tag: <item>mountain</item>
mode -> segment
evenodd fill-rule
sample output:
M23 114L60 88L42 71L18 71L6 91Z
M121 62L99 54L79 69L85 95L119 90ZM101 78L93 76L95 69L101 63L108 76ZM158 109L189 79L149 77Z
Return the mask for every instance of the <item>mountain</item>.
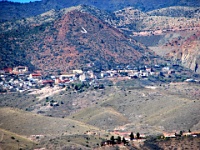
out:
M199 65L200 65L199 61L200 55L199 36L200 28L199 17L199 13L200 7L185 7L178 6L172 7L155 10L147 12L143 12L139 10L132 7L128 7L114 12L117 21L111 23L112 25L129 35L134 39L144 44L154 51L157 54L168 59L174 60L180 62L184 66L192 70L197 73L199 73Z
M164 46L166 48L171 49L171 50L167 55L168 58L175 59L179 59L185 67L189 68L195 72L200 74L200 31L198 31L192 34L187 34L184 39L181 39L175 38Z
M173 29L177 30L181 30L178 28L183 28L181 29L192 27L199 26L199 13L200 7L191 8L187 7L182 7L178 6L180 7L175 7L165 8L147 12L144 12L133 7L128 7L121 10L115 11L114 14L116 18L118 21L113 23L112 25L123 30L127 32L131 32L128 34L134 34L134 32L152 32L159 30L169 30Z
M170 7L159 9L158 9L151 11L148 12L149 15L160 16L176 17L181 17L192 18L196 17L196 18L200 16L200 8L198 7L188 7L184 6L186 7L180 6L172 6L174 7Z
M109 0L111 1L103 0L100 1L96 0L84 0L80 1L76 0L41 0L43 1L39 1L22 4L21 3L5 2L6 1L0 2L0 14L1 12L0 19L1 21L21 19L41 14L52 9L58 10L61 9L79 5L83 4L90 5L97 7L97 8L109 11L114 11L125 8L126 7L134 7L141 10L146 11L153 10L161 8L163 8L171 6L193 6L195 7L200 6L200 1L198 0L189 0L191 1L185 0L158 0L160 1L154 0Z
M88 11L87 6L78 6L58 11L52 10L36 17L21 20L14 22L7 22L1 24L0 42L2 46L2 53L0 54L1 62L1 68L12 66L29 64L29 67L33 66L44 71L48 71L52 72L59 71L66 71L69 69L82 68L92 63L96 67L102 67L105 69L121 64L127 64L139 62L142 64L150 63L153 59L155 57L153 52L148 50L145 46L131 39L115 28L93 15Z

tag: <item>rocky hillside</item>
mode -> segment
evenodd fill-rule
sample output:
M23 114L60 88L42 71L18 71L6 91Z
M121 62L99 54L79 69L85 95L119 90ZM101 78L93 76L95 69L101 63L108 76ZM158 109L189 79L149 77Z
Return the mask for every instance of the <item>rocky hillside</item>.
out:
M181 60L181 61L184 66L193 70L197 73L200 73L200 30L192 35L190 35L183 40L180 39L174 40L164 46L169 48L173 46L175 48L170 48L174 50L167 54L168 57L173 59L177 59Z
M155 32L164 32L159 30L164 30L165 33L168 30L182 30L190 28L199 26L199 16L198 12L200 8L199 7L195 8L188 9L188 11L185 10L186 7L176 7L161 9L156 10L152 11L146 13L134 8L135 7L128 7L121 10L115 11L114 13L118 21L113 23L112 25L123 30L127 32L129 32L129 34L139 34L134 32L142 32L147 34L147 32L157 34L159 34ZM180 13L182 13L186 15L181 15L179 16ZM190 13L191 15L190 16L186 13ZM173 13L174 16L172 16Z
M146 13L132 7L129 7L115 12L116 17L118 21L113 22L113 26L117 27L122 31L133 37L136 40L148 46L153 50L159 55L181 62L184 66L189 68L193 70L197 73L199 73L199 49L200 51L199 42L199 33L200 29L199 18L199 7L182 7L172 7L160 9L152 11Z
M64 0L43 0L41 1L28 3L24 4L9 2L0 2L0 11L1 15L0 16L0 20L2 21L25 18L41 14L52 9L56 9L57 10L70 7L75 6L82 4L91 5L103 10L114 11L130 6L137 8L144 11L154 10L156 9L163 8L171 6L196 6L194 7L200 6L200 1L198 0L189 0L191 1L185 0L158 0L160 1L154 0L128 0L124 1L120 0L109 0L111 1L103 0L100 1L96 0L81 0L83 1L71 0L72 1L67 0L63 1Z
M151 11L148 12L149 15L160 16L178 17L183 17L192 18L196 17L196 18L200 16L200 8L198 7L188 7L176 6L172 6L174 7L170 7L159 9L158 9Z
M54 72L57 71L66 71L69 69L82 68L88 64L92 64L96 67L99 66L104 68L108 68L118 64L126 64L138 62L141 64L148 63L154 57L153 53L141 44L127 37L121 32L106 23L85 10L87 6L79 6L57 11L50 11L33 18L24 19L16 22L6 23L2 24L1 27L0 42L2 46L2 52L0 56L2 62L0 67L2 68L6 66L13 66L17 64L31 64L37 68L46 71Z

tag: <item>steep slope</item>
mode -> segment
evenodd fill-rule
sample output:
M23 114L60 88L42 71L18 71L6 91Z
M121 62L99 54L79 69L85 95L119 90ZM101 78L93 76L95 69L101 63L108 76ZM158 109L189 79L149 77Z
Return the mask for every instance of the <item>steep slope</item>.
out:
M56 10L74 6L82 4L85 4L94 6L100 9L111 11L122 9L126 7L131 6L145 11L172 6L200 6L200 1L198 0L189 0L191 1L185 0L159 0L161 1L153 0L109 0L111 1L103 0L100 1L96 0L84 0L80 1L76 0L70 0L72 1L67 0L63 1L64 0L42 0L42 1L27 3L28 4L24 4L9 2L0 2L0 11L1 15L0 16L0 20L2 21L25 18L41 14L52 9L56 9Z
M35 67L44 71L50 71L54 72L58 70L65 71L68 69L77 68L81 68L87 65L88 63L93 64L97 64L105 69L117 64L125 64L139 62L142 64L150 62L150 58L154 57L153 53L141 44L133 40L131 40L122 33L89 13L84 11L83 6L80 6L62 10L58 12L52 11L41 15L37 17L19 21L15 24L8 23L9 27L9 31L3 32L6 28L7 23L4 24L0 35L3 54L1 52L1 69L5 66L15 66L15 61L24 64L30 61Z
M184 7L178 6L180 7L172 7L160 9L152 11L145 13L136 9L129 7L119 11L116 11L115 14L118 21L113 24L115 26L121 30L121 31L125 32L131 36L136 40L144 44L150 48L150 49L154 50L156 54L166 57L179 62L184 66L191 69L197 73L199 73L199 33L200 29L199 16L199 7Z
M117 23L111 25L115 26L131 34L136 34L141 35L138 32L144 35L147 34L149 35L154 34L162 34L160 33L165 32L168 30L183 30L194 27L199 27L199 15L198 13L199 7L194 8L182 7L178 6L180 7L174 7L162 9L160 9L149 12L146 13L134 8L135 7L128 7L121 10L117 11L114 12L118 21L113 23ZM182 14L179 16L180 12ZM190 17L189 15L188 13L190 13Z
M183 17L192 18L197 17L195 18L199 17L200 9L199 7L188 7L176 6L172 6L174 7L169 7L155 10L151 11L148 12L149 15L160 16L178 17Z
M171 50L167 55L167 57L174 59L178 59L181 60L182 64L186 67L191 69L195 71L195 72L200 74L200 31L198 31L193 34L188 35L188 37L183 40L180 40L174 39L165 45L164 48L172 49Z

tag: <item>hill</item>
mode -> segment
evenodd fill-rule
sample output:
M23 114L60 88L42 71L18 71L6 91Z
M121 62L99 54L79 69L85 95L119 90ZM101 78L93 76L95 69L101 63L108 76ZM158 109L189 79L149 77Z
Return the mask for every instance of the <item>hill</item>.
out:
M147 12L146 13L131 7L126 8L115 12L116 17L118 21L117 21L112 24L122 31L129 35L134 39L144 44L154 51L157 54L168 59L176 61L186 67L192 70L197 73L199 73L199 33L200 29L199 18L199 7L177 7L172 7L155 10Z
M30 149L34 148L32 147L38 143L34 142L27 138L17 134L7 131L3 129L0 129L0 149L6 150L10 150L10 149L14 150L23 149L32 150Z
M38 69L51 72L66 71L69 69L83 68L87 66L87 64L94 64L93 68L97 68L99 67L104 69L111 68L116 65L123 64L128 64L138 62L142 64L150 63L155 56L153 52L148 49L143 45L133 40L126 36L121 32L107 23L94 16L90 13L84 11L86 6L79 6L57 11L50 11L33 18L30 18L10 23L3 23L2 26L0 36L1 38L0 43L2 46L2 53L0 54L1 62L0 68L7 66L15 66L18 64L24 65L25 64L31 64Z
M168 7L160 9L158 9L151 11L147 12L148 14L154 16L152 15L157 16L161 16L176 17L180 17L193 18L197 18L199 17L199 13L200 11L199 7L188 7L178 6L174 6L172 7Z
M19 3L7 2L0 2L0 14L1 12L0 20L3 21L20 19L35 16L50 10L53 9L57 10L83 4L94 6L100 9L102 9L108 11L114 11L122 9L130 6L145 11L153 10L166 7L173 6L193 6L195 7L200 6L200 4L199 0L189 0L191 1L184 0L178 1L180 0L159 0L161 1L153 0L128 0L124 1L118 0L113 0L109 1L105 0L100 1L96 0L90 1L92 0L84 0L80 1L74 0L69 1L57 0L41 0L43 1L32 2L24 4Z
M199 106L199 84L178 83L164 84L160 86L154 86L154 88L145 88L144 85L137 85L137 81L126 80L128 81L121 81L114 86L108 87L104 90L90 90L79 93L76 93L72 91L62 91L54 95L49 96L48 101L55 100L60 104L56 107L49 107L48 103L45 97L43 99L39 99L41 95L31 95L27 93L22 94L7 94L0 99L0 103L1 107L7 106L10 107L15 107L45 116L52 116L47 118L54 120L51 118L55 116L55 121L59 116L59 120L65 122L63 118L67 118L88 124L106 130L112 130L115 128L124 129L125 131L142 132L146 134L162 133L164 130L169 132L174 130L178 131L183 130L187 131L188 129L195 130L199 130L199 112L198 114Z
M62 134L68 135L75 134L83 134L90 130L99 131L101 131L99 129L90 125L69 119L51 117L47 117L35 114L28 112L24 113L24 111L18 109L8 108L0 108L1 116L0 114L1 122L1 128L5 129L12 132L29 137L32 135L42 135L47 136L54 137L58 136Z
M199 144L200 140L200 137L183 137L179 138L163 139L158 140L152 139L145 141L143 146L140 147L143 149L149 150L162 149L168 150L171 149L180 149L178 148L185 149L198 149L200 148Z
M155 11L144 12L134 8L135 7L128 7L121 10L115 11L114 14L116 15L116 19L120 21L116 22L113 22L117 24L112 24L115 26L127 32L129 31L130 34L136 34L137 32L141 33L143 32L145 36L146 32L150 33L147 35L155 34L160 31L161 32L160 34L169 30L182 30L194 27L199 27L199 17L198 10L199 12L199 7L192 7L194 8L177 6L176 7L172 7L154 10Z

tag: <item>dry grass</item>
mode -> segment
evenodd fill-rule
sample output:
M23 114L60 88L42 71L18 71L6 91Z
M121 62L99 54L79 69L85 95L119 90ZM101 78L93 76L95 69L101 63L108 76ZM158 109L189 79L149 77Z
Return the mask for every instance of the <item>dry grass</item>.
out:
M115 110L111 107L92 107L85 109L77 113L73 114L74 115L69 117L80 121L83 122L90 124L94 126L96 126L103 129L114 128L114 127L122 125L128 123L128 119L120 113Z
M53 136L51 137L57 136L63 134L69 135L76 134L83 134L87 131L91 130L91 129L98 132L102 131L97 128L93 126L77 121L75 121L71 119L47 117L35 114L29 112L25 112L21 110L9 108L0 108L0 117L1 123L0 127L2 128L21 135L25 135L28 136L32 135L36 135Z
M0 129L0 150L17 150L21 148L23 149L30 150L36 145L36 143L28 139L27 138L17 134L4 130L5 129Z

